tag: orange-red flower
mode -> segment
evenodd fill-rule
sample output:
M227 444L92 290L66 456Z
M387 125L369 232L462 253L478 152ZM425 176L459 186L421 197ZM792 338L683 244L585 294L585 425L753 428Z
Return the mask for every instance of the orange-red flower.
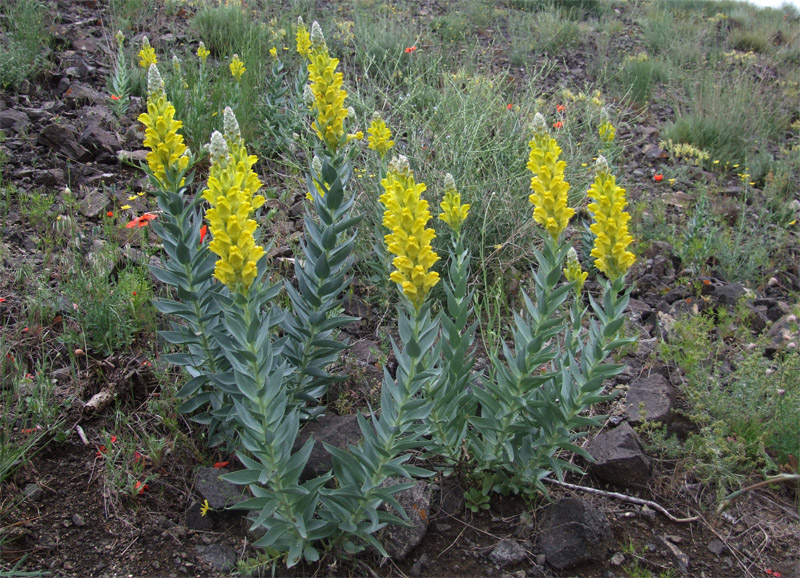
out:
M223 461L221 462L216 462L213 467L219 469L219 468L223 468L229 465L230 462L228 461Z
M563 112L565 110L565 106L560 104L561 105L557 105L557 112Z
M138 217L134 218L133 220L126 224L126 228L134 228L136 227L141 228L147 225L148 221L155 219L158 215L151 213L146 213Z
M108 211L107 213L107 217L113 217L114 215L113 211Z
M513 104L511 103L510 102L507 106L507 109L510 110L513 108Z
M656 182L661 182L663 179L663 175L661 174L656 174L653 176L653 180Z
M202 245L203 242L206 235L207 235L208 229L207 225L203 225L200 230L200 244Z
M137 481L134 486L134 490L137 491L138 494L142 494L144 491L149 489L149 487L147 484L143 484L139 481Z
M553 125L554 128L559 129L563 127L563 122L561 121L557 121L559 122L555 122Z
M405 49L405 53L411 53L416 51L417 49L418 48L414 45L415 46L408 47Z
M112 94L111 97L111 99L115 101L119 101L120 99L120 97Z

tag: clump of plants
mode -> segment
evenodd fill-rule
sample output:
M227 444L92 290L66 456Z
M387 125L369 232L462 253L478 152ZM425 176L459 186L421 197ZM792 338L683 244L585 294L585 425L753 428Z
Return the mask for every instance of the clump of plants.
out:
M222 132L214 131L206 148L212 168L198 196L190 197L197 157L187 149L156 63L148 71L148 113L139 116L146 128L147 170L160 212L150 225L164 242L164 265L151 269L156 278L176 289L177 300L157 299L154 306L175 320L162 337L183 350L166 358L184 368L190 379L178 394L184 401L181 409L208 427L210 443L234 448L243 468L223 478L248 487L252 497L234 507L250 511L252 526L264 532L255 544L291 566L303 560L313 562L329 551L353 554L369 546L387 555L375 532L387 524L404 524L407 517L396 495L436 470L467 472L485 501L492 492L545 493L544 478L577 468L560 455L565 449L589 457L574 441L599 420L585 413L592 404L607 399L602 384L622 368L607 362L609 355L632 340L621 335L628 298L624 275L633 262L625 194L602 155L598 160L595 180L590 188L594 265L605 277L598 300L581 291L588 275L564 234L572 215L561 149L541 114L536 115L528 160L534 221L542 228L532 249L537 261L531 294L523 294L524 309L514 315L511 344L492 354L489 376L476 380L473 375L475 329L472 296L467 287L471 258L461 235L470 211L448 175L439 217L450 229L450 266L441 274L433 269L439 260L426 192L403 155L395 155L382 174L383 246L400 299L397 311L398 338L390 341L398 367L394 376L385 368L379 406L358 417L363 441L345 448L324 447L332 456L333 470L307 481L300 478L315 441L292 451L302 422L322 415L332 364L346 345L337 339L337 329L353 319L339 314L343 292L351 282L352 253L360 217L353 213L354 195L349 189L352 150L363 134L346 132L353 118L337 59L331 56L318 23L309 30L299 21L296 41L308 73L305 97L317 146L306 177L305 235L294 263L294 282L273 283L265 247L259 244L257 212L265 204L255 166L233 110L225 108ZM377 116L369 130L369 146L384 160L392 149L391 129ZM446 299L441 305L431 298L431 290L443 282ZM419 451L428 458L425 468L408 463ZM608 122L599 130L602 138L613 140L613 126ZM277 299L282 292L288 296L288 308Z

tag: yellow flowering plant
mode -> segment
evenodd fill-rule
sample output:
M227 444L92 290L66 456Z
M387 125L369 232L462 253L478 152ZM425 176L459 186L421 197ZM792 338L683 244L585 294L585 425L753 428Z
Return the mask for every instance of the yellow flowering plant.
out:
M145 70L149 70L151 66L158 63L157 57L154 49L151 45L147 36L142 36L142 48L138 54L140 67Z

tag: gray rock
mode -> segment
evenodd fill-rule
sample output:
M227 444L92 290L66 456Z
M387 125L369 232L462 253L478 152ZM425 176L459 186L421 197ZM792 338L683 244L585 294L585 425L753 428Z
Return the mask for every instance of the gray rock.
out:
M424 481L419 481L412 487L394 494L394 497L403 508L407 515L410 527L395 525L388 525L381 530L377 536L388 554L395 560L402 560L415 547L420 543L427 532L428 527L432 489L431 485ZM406 481L398 478L392 478L383 483L386 487Z
M72 83L68 88L64 94L66 100L74 105L92 104L104 101L109 97L86 85L78 83Z
M198 559L202 562L209 565L218 571L225 572L233 569L236 563L236 553L230 546L219 544L211 544L209 545L199 545L195 547Z
M110 202L110 198L105 192L95 189L91 189L85 192L84 198L80 201L79 210L86 218L95 218L106 212L106 210Z
M65 181L65 174L63 170L59 168L54 168L39 172L35 176L35 180L36 184L49 187L54 187L63 184Z
M24 112L14 109L8 109L0 111L0 129L6 131L12 130L16 134L26 131L30 123L28 115Z
M587 444L586 449L595 460L588 470L596 477L605 482L622 486L634 486L641 487L646 486L649 480L651 471L651 462L644 452L638 435L626 422L613 429L602 432Z
M236 485L218 478L230 471L225 468L202 467L197 469L196 474L195 487L197 491L202 497L208 501L210 506L215 509L222 509L233 505L243 500L246 496L246 487Z
M527 551L524 545L517 541L513 540L502 540L492 550L489 555L489 559L495 564L502 566L519 563L525 560L527 556Z
M611 535L611 527L605 515L591 504L577 498L563 499L548 507L541 520L538 548L545 556L548 564L559 570L585 563L605 559Z
M655 421L661 423L669 423L674 402L674 389L670 382L662 375L657 373L653 373L647 377L631 382L626 397L626 407L625 414L629 422L634 425L647 421Z
M92 160L93 154L77 142L77 134L74 128L68 125L60 124L49 124L39 133L38 142L56 152L76 161L85 162Z
M43 490L38 484L34 483L28 483L23 489L22 494L24 498L30 500L34 502L41 500L44 494Z
M739 300L746 294L746 289L740 284L733 283L715 287L711 297L723 305L736 305Z
M765 349L765 354L771 357L778 351L782 351L788 348L796 348L800 339L800 322L795 314L791 313L782 317L771 326L767 332L767 336L769 339L769 344Z
M332 467L332 460L330 454L324 449L322 442L326 443L337 448L346 450L348 444L358 444L362 437L356 414L341 416L328 414L313 422L307 423L300 432L293 447L294 452L299 450L309 437L313 437L315 441L310 457L300 476L300 481L306 481L329 471Z
M116 163L117 158L116 153L122 148L118 136L113 133L103 129L97 124L92 124L84 130L80 136L79 143L95 153L96 161L108 164Z

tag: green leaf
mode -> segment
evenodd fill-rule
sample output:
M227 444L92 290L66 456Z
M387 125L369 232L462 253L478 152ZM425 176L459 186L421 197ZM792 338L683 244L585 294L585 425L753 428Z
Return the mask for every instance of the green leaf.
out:
M220 479L224 480L237 485L257 484L261 475L261 470L244 469L219 476Z

